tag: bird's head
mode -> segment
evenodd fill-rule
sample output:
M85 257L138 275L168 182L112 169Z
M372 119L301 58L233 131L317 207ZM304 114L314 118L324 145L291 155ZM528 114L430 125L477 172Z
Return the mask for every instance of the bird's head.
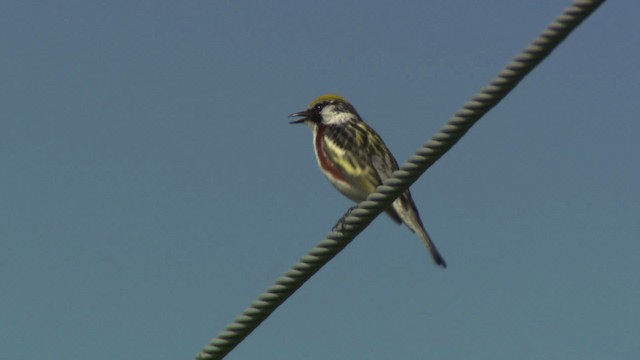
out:
M331 94L325 94L313 100L304 111L293 113L288 117L299 117L299 119L289 122L292 124L304 123L311 127L319 125L339 125L348 122L361 121L360 117L353 106L345 99L339 95Z

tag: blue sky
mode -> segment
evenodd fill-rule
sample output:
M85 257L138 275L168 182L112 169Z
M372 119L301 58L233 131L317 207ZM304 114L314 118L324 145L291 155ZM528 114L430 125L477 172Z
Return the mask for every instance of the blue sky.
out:
M323 93L336 92L349 99L403 162L553 19L569 1L502 1L320 2L79 2L6 1L0 5L0 94L0 163L3 169L0 196L0 358L99 359L190 359L325 234L351 204L334 190L316 167L308 128L288 124L287 114L303 109L310 100ZM640 102L638 1L611 1L603 6L411 188L427 228L450 266L445 271L435 267L417 236L381 216L229 355L228 359L631 359L640 354L640 144Z

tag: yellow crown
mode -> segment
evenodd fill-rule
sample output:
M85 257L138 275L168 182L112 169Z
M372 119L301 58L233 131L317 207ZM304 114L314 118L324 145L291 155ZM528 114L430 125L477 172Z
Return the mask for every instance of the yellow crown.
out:
M327 101L339 101L347 103L349 102L344 98L338 95L334 94L324 94L314 99L309 105L309 107L313 107L317 104Z

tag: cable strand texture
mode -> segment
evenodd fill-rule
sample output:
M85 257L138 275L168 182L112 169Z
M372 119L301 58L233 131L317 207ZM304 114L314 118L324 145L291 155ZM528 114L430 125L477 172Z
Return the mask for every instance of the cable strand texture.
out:
M343 249L386 208L437 160L462 138L467 131L486 113L496 105L536 66L552 51L583 21L606 0L586 0L575 1L528 46L508 64L491 82L454 114L452 118L404 164L372 194L354 209L345 215L340 231L331 232L286 272L239 316L221 332L197 355L196 360L221 359L225 356L264 321L270 314L309 279L323 266Z

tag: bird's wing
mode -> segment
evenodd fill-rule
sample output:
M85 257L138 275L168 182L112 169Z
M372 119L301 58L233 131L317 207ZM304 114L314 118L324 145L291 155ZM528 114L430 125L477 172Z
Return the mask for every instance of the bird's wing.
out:
M376 187L382 184L384 180L392 176L393 172L399 168L395 159L380 137L373 131L374 136L372 136L368 146L371 147L367 150L367 154L369 154L369 160L372 165L372 171L369 176L375 179ZM403 221L393 206L391 206L385 210L392 220L398 224L402 224ZM407 196L404 193L401 197Z

